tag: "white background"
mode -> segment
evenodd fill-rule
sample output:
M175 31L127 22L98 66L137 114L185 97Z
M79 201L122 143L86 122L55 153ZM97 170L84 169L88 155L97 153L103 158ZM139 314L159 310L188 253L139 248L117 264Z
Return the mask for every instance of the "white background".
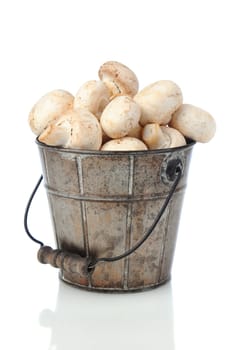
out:
M1 349L47 350L98 349L154 348L159 350L232 349L232 297L231 160L231 105L232 57L231 42L232 24L229 0L161 1L121 1L59 0L21 1L3 0L0 4L0 65L1 205L1 293L0 304L1 330L0 345ZM172 282L155 290L138 294L116 295L95 294L69 287L58 280L57 271L50 267L39 264L36 259L37 246L26 237L23 228L23 212L28 197L41 172L41 167L37 148L27 122L28 114L32 106L44 93L57 88L66 89L74 94L82 83L91 79L96 79L99 66L107 60L117 60L127 65L137 73L141 87L160 79L174 80L182 89L185 102L194 104L209 111L217 120L217 135L209 144L197 144L194 150L180 227L172 275ZM42 186L33 207L30 222L31 229L36 236L48 244L54 244L45 191Z

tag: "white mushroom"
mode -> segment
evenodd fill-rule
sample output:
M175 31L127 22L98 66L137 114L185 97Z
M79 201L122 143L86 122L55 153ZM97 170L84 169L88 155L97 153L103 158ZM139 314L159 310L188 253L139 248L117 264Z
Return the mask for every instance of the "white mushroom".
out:
M132 151L143 150L147 150L147 146L140 140L136 138L127 136L122 138L111 140L109 141L104 144L101 149L103 151Z
M141 117L140 122L143 126L149 123L157 123L161 125L165 125L169 123L172 115L180 106L183 100L182 93L178 85L171 81L167 80L161 80L149 85L135 95L134 100L138 103L141 108Z
M68 92L63 90L54 90L41 97L32 109L29 115L29 124L33 132L38 135L46 128L49 123L62 115L63 113L72 108L73 104L74 96Z
M167 148L178 147L182 146L186 144L186 141L183 135L177 130L170 127L162 126L156 123L150 123L152 124L147 124L143 129L142 134L142 138L144 142L145 142L149 149L160 149Z
M99 150L101 146L102 142L102 132L100 124L96 117L92 113L87 110L79 108L74 111L70 111L65 114L60 118L54 122L49 125L39 137L39 141L52 146L61 146L67 148L71 148L91 150Z
M139 84L136 76L134 72L129 68L121 63L114 61L108 61L103 64L100 68L98 73L99 77L107 86L111 93L111 98L120 95L128 95L132 97L137 93Z
M165 148L165 146L168 140L167 136L163 133L161 128L159 124L155 123L151 123L146 125L145 125L142 131L142 139L148 147L150 149L154 149Z
M77 108L85 108L89 110L92 114L93 113L99 120L103 110L110 101L110 93L108 89L105 84L101 81L91 80L92 81L88 81L81 86L76 95L74 101L74 110Z
M173 115L171 120L170 125L180 131L183 135L196 141L204 143L210 141L213 137L216 131L216 124L214 118L207 112L198 107L188 104L183 104Z
M71 137L72 131L72 125L71 120L66 120L61 118L49 124L46 129L42 132L38 138L40 142L44 143L51 146L58 146L67 147L67 145Z
M104 110L101 116L100 121L102 127L104 131L109 137L114 138L120 138L126 136L133 128L137 127L140 117L140 107L135 103L131 97L127 96L118 96L109 103Z
M171 127L161 126L161 129L164 135L166 136L167 140L166 145L165 143L164 148L168 148L179 147L186 145L186 140L184 136L177 130L176 129Z

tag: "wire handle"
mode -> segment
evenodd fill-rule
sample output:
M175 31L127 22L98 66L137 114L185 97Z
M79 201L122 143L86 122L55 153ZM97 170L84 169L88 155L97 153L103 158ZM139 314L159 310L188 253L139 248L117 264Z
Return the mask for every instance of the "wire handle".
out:
M44 243L32 236L28 227L28 216L32 201L44 177L41 175L29 199L25 210L24 219L24 227L27 234L34 242L42 245L38 252L38 260L42 263L48 263L54 267L57 267L63 269L68 272L77 273L84 276L93 271L97 264L104 262L112 262L120 260L128 256L137 250L148 238L150 236L160 220L168 205L174 193L183 173L183 165L180 158L170 160L167 164L165 176L169 182L173 182L170 191L163 204L157 216L150 227L139 241L131 248L119 255L112 257L89 258L83 257L77 254L74 254L57 249L53 249L50 247L44 245Z
M113 257L104 257L95 259L91 264L91 261L88 267L90 269L94 268L98 263L103 262L112 262L120 260L128 256L137 250L148 238L152 233L161 218L171 199L180 180L182 173L182 168L183 170L182 164L179 159L169 162L166 172L167 177L169 181L173 181L174 179L174 182L169 193L164 202L157 216L150 227L144 235L133 247L129 249L125 252L117 256ZM170 163L173 162L172 164Z
M44 243L39 240L38 240L33 236L32 235L28 227L28 216L31 205L31 204L38 189L43 179L43 176L41 175L30 197L26 206L26 207L24 215L24 227L25 231L31 240L32 240L36 243L41 244L39 245L44 246Z

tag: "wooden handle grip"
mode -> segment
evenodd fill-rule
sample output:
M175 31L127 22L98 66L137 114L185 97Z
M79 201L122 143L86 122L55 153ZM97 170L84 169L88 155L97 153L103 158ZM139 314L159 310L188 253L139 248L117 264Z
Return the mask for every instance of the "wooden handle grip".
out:
M58 268L59 268L66 271L67 272L76 273L82 276L86 276L88 274L87 265L87 259L77 254L73 254L68 252L65 252L59 249L52 249L51 247L47 246L42 246L39 250L37 256L40 263L53 265L51 266Z

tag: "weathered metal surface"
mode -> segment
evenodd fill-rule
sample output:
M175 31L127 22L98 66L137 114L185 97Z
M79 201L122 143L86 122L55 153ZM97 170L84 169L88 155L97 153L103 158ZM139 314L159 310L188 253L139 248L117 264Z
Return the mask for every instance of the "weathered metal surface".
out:
M120 152L76 151L51 147L38 143L42 162L45 181L58 248L62 250L88 257L110 257L118 255L130 248L141 238L153 222L170 190L172 182L167 176L166 171L170 160L180 159L183 166L183 174L170 203L154 231L145 243L129 256L119 261L99 263L91 274L85 278L79 274L61 269L61 277L64 281L93 290L128 291L143 289L158 285L170 279L171 269L174 253L179 221L187 178L193 142L183 147L173 149L154 151Z

